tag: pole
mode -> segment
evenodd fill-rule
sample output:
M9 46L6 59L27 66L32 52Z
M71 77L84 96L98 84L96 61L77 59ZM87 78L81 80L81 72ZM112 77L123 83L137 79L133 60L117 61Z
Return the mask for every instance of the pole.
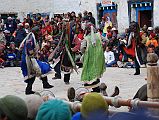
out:
M152 53L150 54L148 54L147 59L148 63L147 66L147 91L148 101L153 102L158 102L159 104L159 65L157 64L158 58L158 56L156 54ZM152 114L159 116L159 108L157 109L152 108L154 109L149 109Z

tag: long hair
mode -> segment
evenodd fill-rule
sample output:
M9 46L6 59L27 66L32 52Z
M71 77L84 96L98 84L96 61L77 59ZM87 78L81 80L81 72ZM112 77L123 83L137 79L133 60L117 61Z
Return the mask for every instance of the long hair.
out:
M138 23L134 21L130 23L130 31L133 32L134 32L136 42L137 46L140 42L140 38L141 40L140 35L140 28Z

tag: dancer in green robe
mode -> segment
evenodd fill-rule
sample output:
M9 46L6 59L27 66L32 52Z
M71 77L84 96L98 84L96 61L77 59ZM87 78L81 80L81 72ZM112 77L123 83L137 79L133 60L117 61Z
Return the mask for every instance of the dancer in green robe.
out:
M105 67L104 50L103 52L101 37L99 33L94 33L94 27L92 25L88 25L87 28L87 35L84 41L82 42L87 44L86 45L82 45L85 50L83 58L83 69L81 77L81 81L85 82L85 87L87 87L92 88L94 92L98 92L100 91L99 88L100 79L102 75L105 71Z

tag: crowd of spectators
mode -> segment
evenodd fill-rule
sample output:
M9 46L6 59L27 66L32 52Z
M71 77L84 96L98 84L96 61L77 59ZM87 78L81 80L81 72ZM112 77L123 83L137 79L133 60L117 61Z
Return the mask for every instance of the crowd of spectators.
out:
M84 11L83 16L80 12L78 15L74 12L68 13L61 15L54 16L54 18L49 18L49 16L43 17L39 14L30 15L28 14L26 18L22 21L16 18L8 17L6 21L0 18L0 67L5 67L20 66L21 52L19 48L20 44L29 32L33 30L36 31L36 39L39 44L39 49L37 57L39 59L42 61L48 62L48 57L53 49L55 48L59 41L62 30L62 25L63 21L70 21L78 39L74 39L73 43L75 46L71 50L79 55L80 49L80 45L84 37L85 32L84 30L86 22L90 22L96 26L97 26L97 32L101 33L102 38L103 46L105 53L105 61L107 67L129 67L134 68L134 59L130 56L125 53L121 48L122 45L126 47L128 43L127 43L129 35L129 28L126 29L124 33L120 33L113 25L109 17L103 17L101 23L97 25L94 17L91 12ZM146 63L146 57L147 53L154 52L158 53L159 45L158 47L159 37L159 27L154 28L144 25L140 32L140 42L142 62L142 66L144 67ZM37 27L39 28L37 31Z

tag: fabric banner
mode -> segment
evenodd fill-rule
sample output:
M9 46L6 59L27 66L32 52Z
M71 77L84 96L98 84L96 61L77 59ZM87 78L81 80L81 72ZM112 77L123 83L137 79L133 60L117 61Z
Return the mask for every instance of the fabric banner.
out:
M111 6L112 4L112 0L101 0L101 3L103 7L106 6Z

